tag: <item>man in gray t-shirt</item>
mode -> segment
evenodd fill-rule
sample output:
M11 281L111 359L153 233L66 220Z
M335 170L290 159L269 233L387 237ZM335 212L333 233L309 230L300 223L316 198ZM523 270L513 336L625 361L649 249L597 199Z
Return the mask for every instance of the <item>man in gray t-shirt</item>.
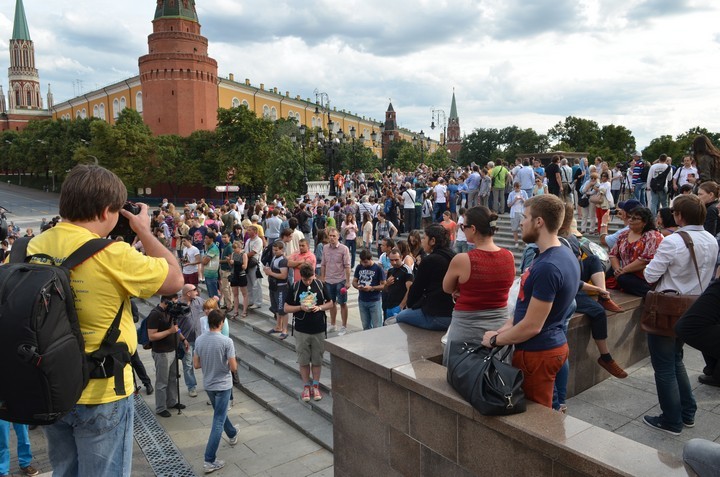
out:
M213 421L209 438L205 451L204 462L205 473L209 473L222 468L226 464L221 460L216 460L216 452L224 429L231 447L238 443L238 430L230 421L227 415L228 406L232 390L232 372L237 372L237 364L233 342L230 338L223 336L221 332L225 318L224 314L218 310L213 310L208 315L209 332L201 335L196 339L193 360L194 369L203 369L203 384L214 411Z

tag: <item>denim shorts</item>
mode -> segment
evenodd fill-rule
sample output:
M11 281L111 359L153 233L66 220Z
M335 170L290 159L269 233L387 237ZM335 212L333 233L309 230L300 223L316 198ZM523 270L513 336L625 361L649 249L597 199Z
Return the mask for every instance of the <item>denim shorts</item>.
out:
M326 283L329 293L329 298L333 300L337 304L343 305L347 303L347 293L343 294L340 293L340 290L346 286L344 281L334 284Z
M284 309L285 300L287 295L287 286L279 287L278 289L270 291L270 306L269 310L273 313L276 313L280 315L285 315L286 313Z

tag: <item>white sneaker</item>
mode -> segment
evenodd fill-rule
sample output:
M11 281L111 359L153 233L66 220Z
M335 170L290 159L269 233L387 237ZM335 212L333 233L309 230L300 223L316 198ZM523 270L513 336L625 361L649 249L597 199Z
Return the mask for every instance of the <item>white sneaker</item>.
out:
M194 388L192 391L191 389L188 393L190 397L197 397L198 395L197 391Z
M208 474L221 469L225 466L225 462L221 460L216 460L213 462L204 462L204 470L206 474Z
M236 424L234 427L236 431L236 433L235 437L231 438L227 437L224 433L223 438L227 441L230 446L233 447L238 443L239 435L239 425Z
M345 326L340 326L338 333L338 336L342 336L346 334L347 332L347 330Z
M327 328L327 333L334 332L336 331L336 326L334 325L329 325Z

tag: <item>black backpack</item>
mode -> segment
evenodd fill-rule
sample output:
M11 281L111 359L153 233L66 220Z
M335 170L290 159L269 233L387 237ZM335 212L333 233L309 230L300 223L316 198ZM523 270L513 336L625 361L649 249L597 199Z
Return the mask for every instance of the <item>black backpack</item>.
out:
M39 425L52 424L71 410L79 399L89 379L115 377L115 390L118 395L125 395L123 368L131 359L126 343L116 343L120 333L119 325L124 306L123 302L99 349L89 355L85 355L85 344L79 325L70 278L71 270L114 242L107 239L92 239L75 251L59 266L55 266L52 257L40 253L26 258L26 250L30 237L16 240L11 252L10 263L0 267L0 379L4 384L0 390L0 419L16 423ZM29 263L33 257L48 264Z
M665 170L650 180L650 185L651 191L656 192L660 192L664 191L667 180L668 175L672 169L672 167L668 165Z

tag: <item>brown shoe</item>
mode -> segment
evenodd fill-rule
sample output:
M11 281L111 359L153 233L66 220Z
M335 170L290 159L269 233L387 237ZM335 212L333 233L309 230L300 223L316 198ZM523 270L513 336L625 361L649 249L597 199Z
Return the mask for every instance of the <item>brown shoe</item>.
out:
M622 307L617 304L611 299L602 299L602 297L599 301L601 305L605 308L605 310L613 312L623 312L624 310Z
M599 357L597 361L599 365L612 375L618 378L623 379L627 377L628 375L616 362L615 360L606 361Z
M26 476L35 476L39 474L39 471L31 465L27 465L29 466L19 468L25 477Z

